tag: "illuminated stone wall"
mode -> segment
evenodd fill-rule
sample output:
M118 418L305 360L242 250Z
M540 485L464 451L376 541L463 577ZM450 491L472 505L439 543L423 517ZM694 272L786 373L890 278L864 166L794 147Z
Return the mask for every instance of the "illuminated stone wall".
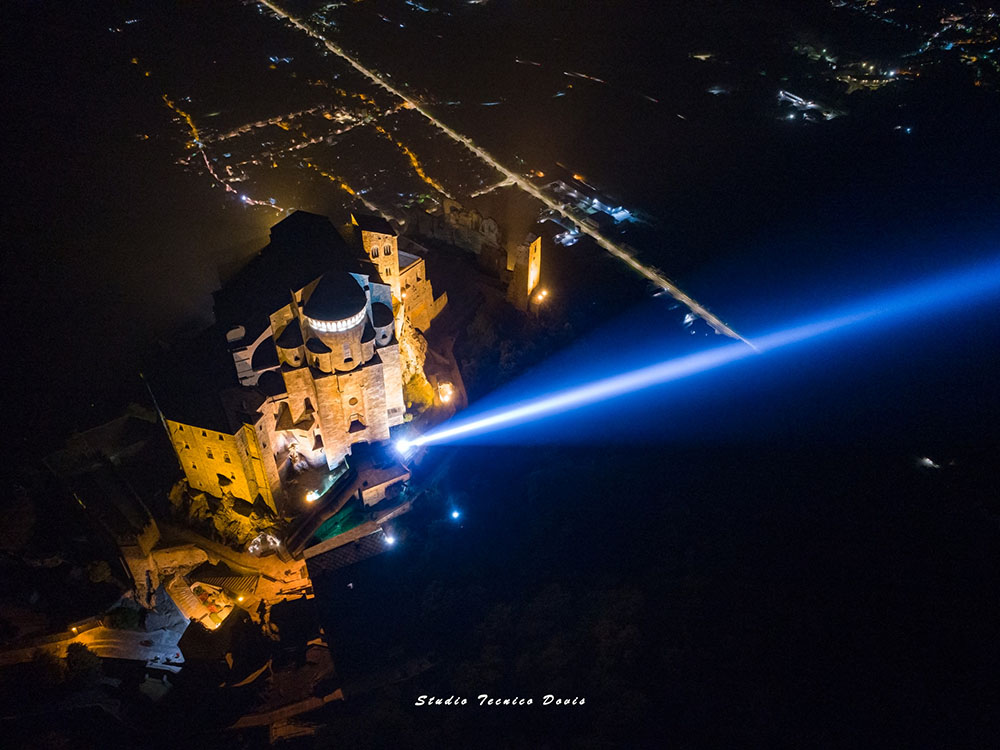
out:
M409 318L414 317L419 328L426 329L447 298L434 299L423 259L404 254L405 262L400 258L399 243L390 226L363 216L358 233L363 251L378 273L330 270L299 289L288 289L287 303L268 315L266 330L247 344L246 327L237 325L226 334L242 386L227 403L228 390L220 393L226 413L235 421L249 421L231 434L169 421L170 436L190 487L221 498L225 493L252 503L259 493L276 512L298 505L290 495L289 482L300 471L333 469L340 465L356 443L388 441L391 427L403 423L405 415L404 381L419 374L421 378L426 345ZM352 277L364 294L360 297L346 276ZM268 357L265 347L273 346L278 358ZM408 284L406 299L400 294L403 283ZM399 271L403 261L405 277Z
M428 330L435 313L433 291L430 283L427 279L424 260L420 258L402 271L400 279L404 310L414 327L422 331Z
M378 270L382 282L390 286L394 298L400 299L400 287L397 237L369 231L360 231L363 250Z
M167 424L173 446L190 486L218 497L227 492L235 497L251 502L260 494L271 508L275 510L275 502L270 482L263 464L264 458L253 427L244 425L234 434L203 429L193 425L187 425L167 419Z
M532 293L538 285L540 278L541 252L541 237L529 234L522 243L511 255L513 276L508 289L508 300L519 309L527 311Z

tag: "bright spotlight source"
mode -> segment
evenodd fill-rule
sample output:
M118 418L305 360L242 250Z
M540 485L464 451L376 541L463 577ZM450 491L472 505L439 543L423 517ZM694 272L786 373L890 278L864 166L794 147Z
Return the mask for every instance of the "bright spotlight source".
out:
M455 520L457 520L461 517L461 513L457 510L453 510L451 513L451 518Z
M318 499L319 495L315 490L311 490L306 493L305 499L307 502L312 503Z
M453 397L454 391L454 387L452 383L448 382L441 382L438 387L438 391L439 397L442 403L449 403Z
M390 534L385 534L385 543L389 546L393 546L396 542L396 538Z
M237 601L239 602L243 602L244 600L244 595L240 595L237 597Z
M395 450L399 453L405 455L414 447L414 442L406 438L397 439L394 444Z

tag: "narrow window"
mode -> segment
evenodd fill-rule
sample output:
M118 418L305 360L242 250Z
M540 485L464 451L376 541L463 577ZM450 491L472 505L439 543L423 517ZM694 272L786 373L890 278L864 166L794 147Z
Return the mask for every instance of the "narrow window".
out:
M388 257L392 254L392 250L391 245L386 245L384 248L384 256Z
M372 257L375 258L379 257L379 250L378 246L373 246L372 249Z
M205 437L207 437L207 432L203 430L202 432L202 436Z
M222 434L218 434L220 435L218 437L219 441L223 441L224 439Z
M224 462L227 463L232 463L230 455L228 451L224 453Z
M206 455L208 459L214 459L214 456L212 451L211 448L207 448L206 451Z

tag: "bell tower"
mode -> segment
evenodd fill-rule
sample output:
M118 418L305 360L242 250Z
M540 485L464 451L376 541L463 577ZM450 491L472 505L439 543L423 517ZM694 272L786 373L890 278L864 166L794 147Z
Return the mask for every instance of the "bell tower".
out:
M351 221L360 231L362 246L369 259L377 269L382 282L391 287L394 299L401 300L399 273L398 242L397 234L387 220L382 217L358 214L351 214Z

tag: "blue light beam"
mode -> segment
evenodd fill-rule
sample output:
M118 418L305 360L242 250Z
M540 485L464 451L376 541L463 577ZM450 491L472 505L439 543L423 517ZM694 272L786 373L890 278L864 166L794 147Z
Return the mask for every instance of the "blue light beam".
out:
M860 324L918 315L932 309L935 313L947 306L971 305L986 297L1000 293L1000 260L965 271L900 289L824 315L818 321L802 323L754 338L751 346L738 342L657 363L475 415L469 415L455 422L438 427L423 435L398 441L396 447L404 454L419 447L452 442L462 438L486 433L531 422L675 381L732 364L741 360L810 340Z

